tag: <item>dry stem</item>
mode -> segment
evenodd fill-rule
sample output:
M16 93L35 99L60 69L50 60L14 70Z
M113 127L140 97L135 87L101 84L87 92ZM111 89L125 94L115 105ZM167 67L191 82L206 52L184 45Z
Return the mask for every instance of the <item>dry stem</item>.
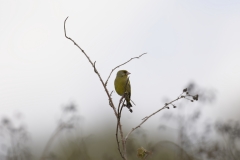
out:
M76 45L86 57L91 65L92 65L93 68L95 73L98 75L99 79L102 84L107 95L109 100L109 105L113 108L114 112L115 115L118 120L118 114L112 100L111 95L113 93L109 93L108 88L107 90L106 86L103 81L98 71L97 70L96 65L96 61L93 63L89 57L85 52L74 40L67 36L66 31L66 20L69 18L67 17L64 22L64 31L65 37L74 43L74 45ZM123 145L123 149L125 147L124 142L123 134L122 130L122 126L119 120L118 124L118 128L119 128L122 141ZM120 151L120 153L123 159L127 160L125 152L123 155ZM109 79L111 75L110 73L109 77ZM126 61L125 64L127 63Z
M160 109L150 115L145 117L146 118L143 118L141 123L134 128L132 128L132 129L126 136L124 142L126 146L126 143L129 136L132 132L138 128L140 128L143 123L144 123L151 117L162 110L166 108L167 108L167 106L180 99L184 98L186 97L181 95L185 92L183 92L179 97L172 101L168 103L167 103Z
M64 29L65 37L70 40L75 44L73 45L76 45L86 57L94 69L94 72L98 75L99 79L101 82L108 97L111 105L110 105L113 109L116 117L117 117L117 113L116 109L113 104L111 97L108 90L107 89L99 73L96 68L96 61L93 63L89 57L85 52L74 40L67 36L66 31L66 26L65 28L66 22L66 20L69 18L67 17L64 22Z

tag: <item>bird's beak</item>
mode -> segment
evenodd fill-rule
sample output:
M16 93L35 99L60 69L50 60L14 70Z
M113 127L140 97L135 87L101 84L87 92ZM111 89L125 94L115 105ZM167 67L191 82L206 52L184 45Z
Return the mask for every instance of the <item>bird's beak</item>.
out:
M127 75L132 74L129 72L127 72Z

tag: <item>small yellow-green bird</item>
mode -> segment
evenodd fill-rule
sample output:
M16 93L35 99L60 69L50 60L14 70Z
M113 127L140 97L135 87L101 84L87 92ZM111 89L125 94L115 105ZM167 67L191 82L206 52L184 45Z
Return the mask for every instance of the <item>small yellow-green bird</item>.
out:
M125 98L125 99L127 103L126 107L128 108L131 113L132 111L133 110L129 107L132 107L132 104L130 103L131 93L131 87L130 82L128 78L128 76L130 73L126 70L119 70L117 73L114 83L116 92L119 94L117 95L123 96L126 91L127 95Z

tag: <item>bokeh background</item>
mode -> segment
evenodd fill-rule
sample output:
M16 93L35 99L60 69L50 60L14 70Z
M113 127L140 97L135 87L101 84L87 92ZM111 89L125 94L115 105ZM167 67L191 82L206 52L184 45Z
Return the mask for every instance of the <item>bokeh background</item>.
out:
M114 1L54 0L36 0L8 1L0 0L0 108L1 128L0 153L1 159L40 159L44 151L49 159L120 159L115 139L116 120L112 110L109 106L107 97L96 74L86 58L75 45L64 37L63 22L69 16L66 26L68 36L75 40L85 51L92 61L96 61L96 67L105 81L111 70L116 66L143 53L148 52L139 59L134 60L120 68L131 72L130 78L132 86L132 99L136 103L131 114L127 109L123 110L122 121L125 135L133 127L139 124L142 118L157 110L167 102L176 98L187 86L193 94L199 94L199 101L193 103L183 99L175 104L177 108L162 111L150 119L137 131L131 136L129 144L129 156L133 159L137 159L137 149L143 147L152 153L147 159L162 157L176 160L180 153L182 159L219 159L219 152L225 154L226 159L236 159L240 157L238 137L239 136L240 90L240 45L240 1L234 0L199 0L195 1L187 0ZM110 92L114 89L113 82L116 74L115 70L107 85ZM117 104L120 98L114 91L112 100Z

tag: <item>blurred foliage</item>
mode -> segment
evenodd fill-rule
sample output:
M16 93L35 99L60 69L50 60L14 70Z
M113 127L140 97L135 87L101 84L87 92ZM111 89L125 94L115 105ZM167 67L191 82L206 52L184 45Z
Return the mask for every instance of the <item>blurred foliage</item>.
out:
M17 125L13 123L16 122L11 119L4 117L6 118L2 118L0 125L0 160L31 160L32 156L32 155L27 145L26 146L28 139L29 141L29 136L27 131L23 124ZM19 118L16 119L19 121Z
M177 134L177 141L162 140L146 136L152 131L145 131L140 128L131 136L127 142L127 151L128 159L134 160L141 159L164 160L240 160L240 124L238 121L218 122L216 123L202 120L202 116L201 107L197 107L192 113L187 115L179 109L178 114L166 114L161 117L161 121L167 120L168 122L172 121L176 123L178 127ZM110 128L101 133L93 133L87 136L83 136L82 133L81 122L83 118L78 112L78 110L75 104L66 105L62 110L62 115L58 122L57 127L49 139L39 160L120 160L121 158L117 148L114 129ZM25 127L21 124L17 126L12 123L15 121L8 118L2 118L0 125L0 160L30 160L37 159L31 153L26 143L29 139L28 133ZM216 98L215 93L211 90L202 89L192 82L187 87L189 92L193 94L199 93L199 105L203 105L207 103L213 103ZM168 126L159 125L159 132L168 131ZM186 107L185 102L182 103L177 106ZM147 142L142 146L142 141Z

